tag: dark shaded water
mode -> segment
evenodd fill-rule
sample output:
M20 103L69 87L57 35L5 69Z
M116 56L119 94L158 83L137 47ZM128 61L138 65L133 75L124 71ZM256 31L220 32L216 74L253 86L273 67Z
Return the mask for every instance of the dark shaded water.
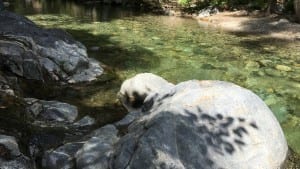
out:
M106 65L106 74L96 83L89 85L67 87L68 90L56 88L57 92L47 89L41 91L26 91L39 98L56 99L76 104L82 113L90 114L98 119L99 124L111 122L121 117L124 111L116 99L116 94L122 81L127 78L141 72L151 72L159 75L174 83L190 79L213 79L229 81L250 89L260 96L272 110L281 123L290 146L295 152L300 153L300 42L285 41L278 39L271 39L260 36L237 36L224 33L199 26L195 20L173 17L151 15L120 7L111 7L93 3L82 5L64 0L16 0L11 3L10 9L20 14L25 15L38 24L48 28L61 28L72 34L76 39L85 44L88 48L97 47L98 51L89 51L89 55L97 59Z

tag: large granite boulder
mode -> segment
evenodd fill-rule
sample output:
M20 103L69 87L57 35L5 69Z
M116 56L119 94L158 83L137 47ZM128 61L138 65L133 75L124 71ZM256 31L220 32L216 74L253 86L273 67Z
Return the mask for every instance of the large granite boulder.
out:
M114 151L112 162L112 168L184 168L192 169L207 168L220 168L237 169L244 168L259 169L263 168L274 169L280 168L286 158L288 149L287 144L280 126L274 115L262 100L256 95L250 91L234 84L220 81L201 81L193 80L178 84L174 87L155 94L148 95L143 103L142 110L143 115L138 117L128 128L128 133L120 139ZM136 91L142 93L146 90Z
M154 168L169 169L239 169L243 168L260 169L264 168L273 169L278 169L284 164L288 149L287 144L280 126L272 112L258 96L248 90L231 83L219 81L201 81L193 80L184 82L175 86L152 74L142 74L125 81L120 90L121 96L127 108L133 106L125 97L139 97L132 100L141 99L140 103L123 119L113 125L104 126L77 142L66 144L54 150L50 150L44 155L43 162L45 168L71 168L75 166L79 169L118 169L122 168L133 169L150 169Z
M31 21L26 18L7 11L0 11L0 68L8 70L18 76L28 79L32 79L41 81L45 81L49 80L54 81L59 81L71 83L90 81L96 79L96 77L102 74L103 70L97 61L88 57L85 46L75 40L68 34L62 30L54 29L44 29L37 26Z

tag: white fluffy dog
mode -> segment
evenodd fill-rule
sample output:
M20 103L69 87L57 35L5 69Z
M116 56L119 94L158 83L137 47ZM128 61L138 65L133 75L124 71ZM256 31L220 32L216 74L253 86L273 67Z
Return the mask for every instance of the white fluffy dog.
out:
M154 93L159 93L159 91L165 90L175 86L164 79L158 76L151 73L142 73L124 81L121 86L120 90L118 94L119 99L129 112L139 110L142 106L146 97L151 94Z

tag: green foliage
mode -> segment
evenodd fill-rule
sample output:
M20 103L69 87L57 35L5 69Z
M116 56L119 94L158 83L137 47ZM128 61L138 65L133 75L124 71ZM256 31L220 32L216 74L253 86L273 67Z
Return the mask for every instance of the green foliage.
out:
M207 8L205 7L212 6L217 7L222 10L222 9L229 10L237 9L260 10L266 10L270 5L271 0L178 0L179 4L187 6L187 5L191 6L191 4L194 4L193 9L189 9L191 10L195 10L196 11L200 9ZM293 0L289 0L281 1L278 0L277 2L281 3L284 2L284 4L282 4L282 8L283 7L285 12L288 11L292 11L293 7ZM275 0L271 1L274 3L274 1L276 2L276 0Z
M186 6L192 1L190 0L178 0L178 3L181 5Z
M284 12L289 13L294 13L294 1L292 0L287 0L286 2L285 0L284 8Z

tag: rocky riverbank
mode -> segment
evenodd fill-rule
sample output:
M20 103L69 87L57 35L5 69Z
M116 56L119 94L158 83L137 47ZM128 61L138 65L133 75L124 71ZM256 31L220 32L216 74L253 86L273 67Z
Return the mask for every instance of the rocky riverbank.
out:
M214 27L219 30L228 32L233 33L239 34L260 36L269 38L285 40L293 41L295 40L300 41L300 24L295 23L287 19L283 16L275 15L277 14L266 16L258 11L252 13L245 11L236 11L234 12L221 12L211 15L203 17L195 16L195 17L201 26L205 26Z
M54 100L52 101L41 100L32 98L24 98L24 90L34 90L35 86L31 86L25 83L28 81L46 86L49 85L64 85L76 83L87 83L94 80L104 72L99 62L88 57L85 46L75 40L67 33L61 30L55 29L44 29L39 27L25 17L4 10L0 12L0 114L0 168L14 168L23 169L36 168L39 164L39 159L45 150L53 146L61 144L66 138L66 133L70 133L69 139L74 135L74 130L78 133L84 133L85 129L95 124L95 120L88 116L83 117L79 119L76 106Z

